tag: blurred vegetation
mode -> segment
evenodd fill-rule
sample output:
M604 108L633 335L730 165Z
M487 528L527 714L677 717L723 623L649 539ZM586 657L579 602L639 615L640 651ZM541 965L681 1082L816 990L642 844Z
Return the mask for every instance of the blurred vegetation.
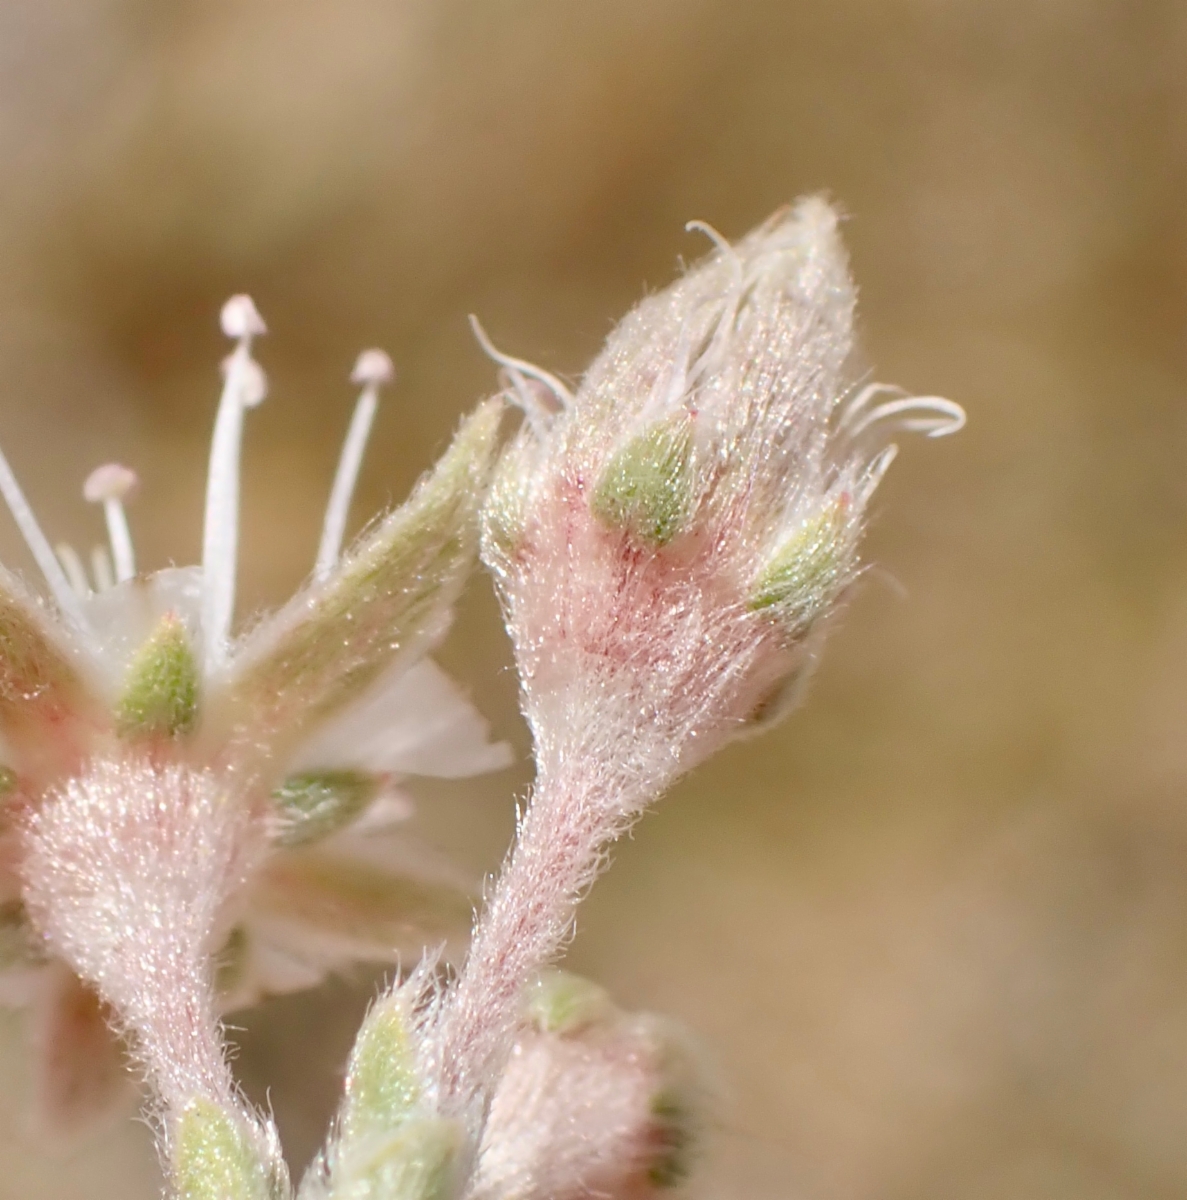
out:
M700 1191L707 1197L807 1200L1169 1200L1187 1193L1187 345L1187 8L1170 0L733 0L334 0L13 0L0 11L0 438L51 535L88 543L101 528L78 494L88 468L111 457L134 464L145 484L132 518L143 566L197 560L207 437L217 393L218 306L231 291L250 290L272 328L259 350L274 390L248 426L242 612L280 601L307 572L351 394L346 378L358 348L382 344L399 364L367 462L356 520L403 494L493 376L464 323L475 310L500 346L576 376L617 315L704 246L681 226L699 216L735 237L794 195L824 188L846 208L868 360L878 377L961 401L971 424L950 443L909 443L884 486L869 554L879 563L834 636L808 706L775 734L734 748L687 780L639 830L585 908L570 965L605 981L624 1004L673 1012L697 1030L717 1062L729 1101ZM254 1097L270 1096L295 1161L313 1153L353 1026L374 984L362 979L245 1015L240 1068ZM122 1117L77 1146L43 1146L27 1134L21 1021L2 1017L4 1198L150 1197L158 1185L146 1130ZM498 863L527 765L472 785L422 787L422 828L477 871ZM478 578L442 659L526 755L508 654L486 582ZM27 566L14 532L0 522L0 557Z

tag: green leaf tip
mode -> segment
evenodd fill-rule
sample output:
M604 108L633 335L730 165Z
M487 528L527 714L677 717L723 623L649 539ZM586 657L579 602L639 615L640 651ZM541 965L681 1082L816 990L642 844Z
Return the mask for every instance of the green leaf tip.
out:
M321 840L345 826L365 809L378 793L380 782L375 776L360 771L334 770L290 775L272 794L278 808L280 828L274 839L279 845L292 847Z
M161 735L173 737L184 735L193 729L198 717L199 691L199 671L185 624L172 613L167 613L134 657L128 669L122 694L116 708L117 728L124 737Z
M757 576L749 598L749 607L754 610L773 609L791 632L801 632L829 608L853 573L853 541L847 526L848 505L841 499L831 503L819 512L803 520L791 535L776 550Z
M415 1117L403 1122L391 1132L372 1136L347 1148L334 1166L329 1191L329 1200L454 1200L461 1182L459 1162L464 1141L461 1129L455 1121L437 1117Z
M564 1035L574 1034L592 1025L613 1020L618 1011L605 989L579 976L559 970L550 970L542 973L529 987L525 1006L527 1019L542 1032Z
M172 1148L173 1182L177 1200L275 1200L272 1171L262 1159L241 1119L208 1099L198 1098L191 1101L182 1112L175 1128Z
M359 1032L349 1060L340 1125L344 1142L352 1142L371 1134L388 1131L411 1115L421 1095L421 1086L410 1036L407 1008L402 996L387 996L372 1007Z
M596 485L591 501L592 513L606 526L627 531L640 541L656 547L665 545L682 532L690 516L694 501L693 437L691 421L687 417L658 423L634 437L612 455Z

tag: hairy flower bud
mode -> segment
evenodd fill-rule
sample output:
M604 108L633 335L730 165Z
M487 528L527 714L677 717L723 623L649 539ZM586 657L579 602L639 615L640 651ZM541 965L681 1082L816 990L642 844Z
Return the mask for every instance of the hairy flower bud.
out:
M484 555L500 584L523 672L527 710L546 764L554 748L575 738L621 739L634 782L660 785L737 733L776 686L799 667L806 635L833 612L856 575L866 505L894 451L878 432L894 424L935 434L954 431L964 417L946 401L905 399L869 408L875 388L846 406L855 294L832 208L814 197L780 213L733 247L712 232L716 251L665 291L644 300L617 328L573 397L557 394L558 412L547 412L520 373L514 394L530 415L510 452L516 479L501 469L487 510Z
M578 1200L595 1195L617 1200L639 1200L684 1180L709 1096L702 1070L683 1030L652 1015L622 1013L601 988L564 972L548 972L529 991L527 1013L493 1100L471 1196L475 1200Z
M523 408L526 420L497 471L484 512L483 559L496 577L521 677L524 711L534 734L538 778L514 848L473 936L468 964L441 1010L429 1047L446 1101L478 1126L512 1039L519 1000L532 977L558 953L571 929L577 903L606 862L606 848L675 778L731 739L785 713L808 674L821 628L856 575L866 506L894 453L884 431L893 427L939 435L961 427L960 408L937 398L900 397L870 406L884 388L875 384L848 398L855 294L832 208L814 197L776 215L734 246L703 225L716 250L667 289L644 300L619 325L573 395L553 376L481 342L502 367L508 397Z

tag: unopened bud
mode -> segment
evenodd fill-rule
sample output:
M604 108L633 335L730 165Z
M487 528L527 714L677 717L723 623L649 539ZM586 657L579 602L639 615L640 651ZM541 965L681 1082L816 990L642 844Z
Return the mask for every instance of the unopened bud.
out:
M579 976L559 970L552 970L544 972L529 988L525 1015L540 1032L562 1035L573 1034L591 1025L613 1020L619 1013L605 989Z

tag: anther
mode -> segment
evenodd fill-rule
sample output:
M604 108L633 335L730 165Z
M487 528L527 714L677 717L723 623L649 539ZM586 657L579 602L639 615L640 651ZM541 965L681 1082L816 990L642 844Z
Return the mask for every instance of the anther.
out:
M383 350L372 349L361 352L349 378L362 388L356 404L340 456L326 512L314 570L314 579L321 580L329 576L339 559L350 507L378 403L378 388L394 380L395 370L391 359Z
M117 463L109 463L96 468L85 481L83 495L88 502L103 505L117 582L125 582L133 578L136 572L133 547L123 502L131 498L138 486L138 478L133 470Z
M251 297L245 294L238 294L225 301L220 313L220 325L223 332L227 337L238 340L249 339L267 332L266 326Z

